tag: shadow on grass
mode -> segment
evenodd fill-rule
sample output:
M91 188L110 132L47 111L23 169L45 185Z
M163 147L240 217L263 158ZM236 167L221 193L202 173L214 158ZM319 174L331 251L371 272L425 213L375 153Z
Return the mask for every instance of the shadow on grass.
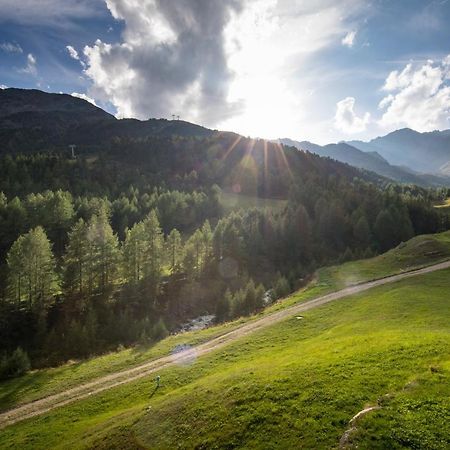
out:
M48 373L34 372L15 379L6 380L0 383L0 413L8 410L20 403L21 399L23 399L25 394L40 390L44 386L52 380L52 375Z

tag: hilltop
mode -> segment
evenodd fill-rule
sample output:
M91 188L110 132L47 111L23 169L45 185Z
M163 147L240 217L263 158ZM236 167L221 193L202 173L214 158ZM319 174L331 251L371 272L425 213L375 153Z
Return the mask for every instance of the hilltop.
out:
M213 135L213 131L191 123L180 120L152 119L145 121L134 119L118 119L100 108L83 99L66 94L47 93L42 91L10 88L0 90L0 145L2 153L11 152L31 152L53 150L63 150L68 144L97 146L106 145L116 138L146 138L150 136L166 137L175 135L188 137L192 136L205 137Z

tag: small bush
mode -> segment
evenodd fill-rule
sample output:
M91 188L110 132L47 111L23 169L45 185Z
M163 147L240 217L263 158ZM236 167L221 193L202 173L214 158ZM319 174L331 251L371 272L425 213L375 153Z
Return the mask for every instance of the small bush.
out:
M10 355L4 355L0 360L0 379L5 379L10 378L17 377L26 373L30 368L30 361L27 353L19 347Z
M284 277L280 276L276 282L273 290L275 299L283 298L284 297L288 295L291 291L290 285L288 280Z
M154 340L160 340L168 336L169 333L165 324L162 318L154 325L152 332Z

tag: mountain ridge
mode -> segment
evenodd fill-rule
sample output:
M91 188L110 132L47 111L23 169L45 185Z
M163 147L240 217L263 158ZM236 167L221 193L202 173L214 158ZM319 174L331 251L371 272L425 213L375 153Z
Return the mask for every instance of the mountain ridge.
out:
M68 94L49 93L34 89L7 88L0 91L0 152L5 153L31 152L47 150L60 150L70 144L82 146L98 147L112 142L115 138L126 139L146 139L150 137L169 137L173 136L206 138L221 132L182 120L153 119L143 120L131 118L118 119L109 113L85 100ZM450 130L420 133L410 129L404 128L366 142L360 141L343 141L322 146L306 141L296 141L289 138L278 139L278 142L314 153L320 156L331 158L403 183L411 183L429 187L434 186L450 185L450 134ZM423 152L422 148L431 148L432 158ZM425 146L427 139L433 141L429 146ZM420 159L428 160L420 165ZM399 153L407 154L403 158Z
M278 141L285 145L290 145L302 150L305 150L323 157L327 157L349 164L358 168L375 172L383 176L399 182L416 184L429 187L446 185L450 184L450 180L443 175L439 176L432 174L420 174L408 167L403 167L390 164L377 150L366 151L357 148L347 142L329 144L322 146L306 141L297 141L287 138L283 138Z
M408 128L403 128L381 136L377 137L367 142L355 140L351 141L347 141L347 143L364 152L375 151L385 158L391 165L406 166L419 173L427 173L444 175L448 175L447 171L442 169L450 163L450 130L437 130L422 133Z

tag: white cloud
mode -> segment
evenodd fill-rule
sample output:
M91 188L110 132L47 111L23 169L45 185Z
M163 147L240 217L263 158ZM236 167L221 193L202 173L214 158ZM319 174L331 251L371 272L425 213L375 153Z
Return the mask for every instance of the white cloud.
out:
M73 46L67 45L66 48L68 50L69 54L72 59L79 60L79 56L77 51Z
M0 89L3 90L8 88L9 87L3 84L0 84Z
M32 75L36 75L37 74L37 70L36 65L37 61L33 54L29 53L27 56L27 63L26 67L19 70L19 72L28 74Z
M312 86L305 71L300 78L297 71L317 52L339 40L348 29L354 29L356 19L362 11L367 11L367 4L361 0L344 0L337 5L333 0L318 0L313 3L307 0L186 0L182 2L106 0L112 16L123 23L122 42L114 44L99 40L84 49L86 65L85 73L94 82L87 95L110 102L117 108L118 116L132 116L140 118L165 117L179 113L187 120L196 121L210 126L233 129L246 134L278 136L304 127L307 118L305 97L314 102L308 94Z
M73 93L69 94L74 97L76 97L87 101L96 106L98 106L93 98L90 97L84 93L71 92Z
M410 127L422 132L449 127L450 101L450 87L448 83L450 76L449 56L438 62L428 61L421 66L414 66L411 62L401 71L392 71L387 78L383 87L389 94L380 101L379 108L386 109L379 123L386 128L405 126Z
M86 66L84 61L80 59L80 57L77 51L73 46L69 45L67 45L66 48L68 51L70 57L75 60L79 62L84 69Z
M182 115L186 119L212 125L234 113L236 105L227 101L228 87L232 74L228 66L224 46L224 29L233 14L239 12L243 0L186 0L182 2L171 2L148 0L130 2L123 0L107 0L107 4L114 18L125 21L121 44L110 44L97 40L93 46L86 46L84 51L87 61L86 73L94 83L89 92L95 97L109 100L116 106L119 117L167 117L174 113Z
M379 109L383 109L389 105L390 104L391 104L395 97L391 94L389 94L380 101L378 107Z
M0 43L0 50L2 50L9 53L23 53L23 50L19 44L15 43L7 42L2 42L4 43Z
M27 25L41 25L66 26L69 21L73 19L81 19L100 15L105 8L103 0L5 0L1 0L1 6L0 23L5 22L12 22Z
M349 31L341 41L342 45L346 46L350 48L353 47L357 31Z
M348 134L352 134L361 132L365 131L367 126L370 121L370 113L366 112L363 117L358 117L354 111L355 99L354 97L347 97L336 104L335 125L336 128L341 131Z
M396 70L391 72L388 76L382 89L386 91L392 91L406 87L410 81L412 69L412 64L407 64L404 69L400 72Z

